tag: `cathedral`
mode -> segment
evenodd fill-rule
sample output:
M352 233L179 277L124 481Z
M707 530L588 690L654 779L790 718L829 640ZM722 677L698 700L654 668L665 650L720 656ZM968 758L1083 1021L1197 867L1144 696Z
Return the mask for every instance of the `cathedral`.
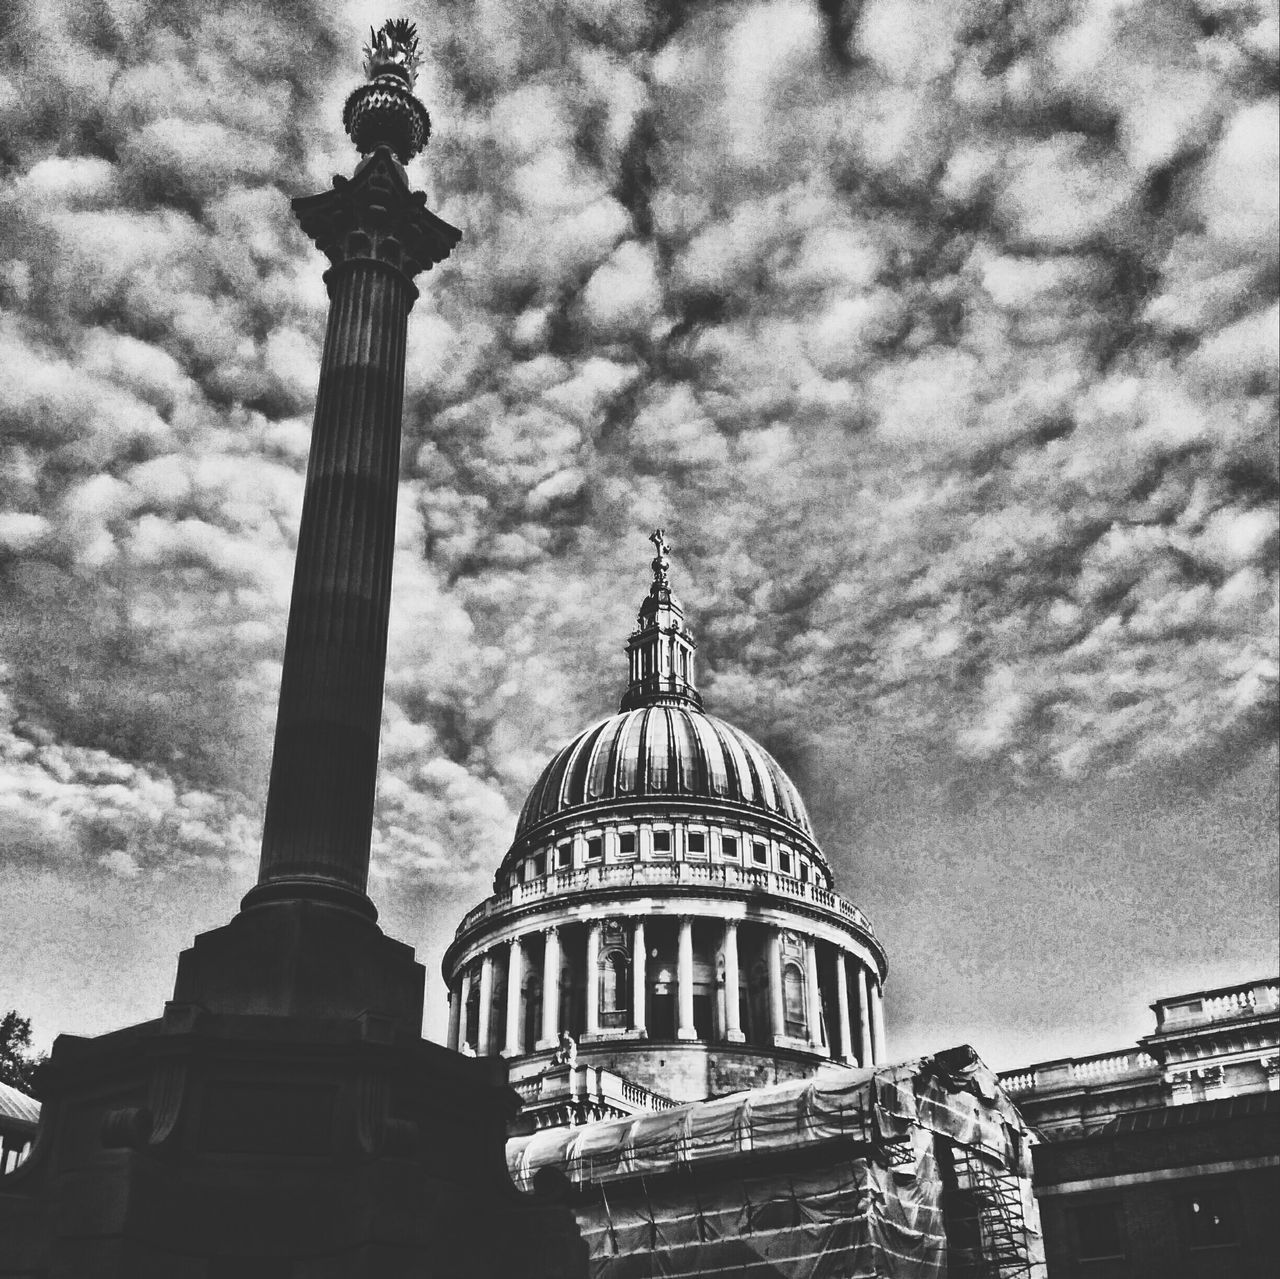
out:
M743 731L705 712L695 678L696 642L669 578L668 548L661 530L654 533L653 579L626 647L628 679L618 713L588 728L554 754L527 797L513 839L495 875L493 895L466 914L443 960L450 1001L450 1046L482 1056L502 1053L529 1112L558 1123L649 1109L812 1076L827 1062L868 1066L885 1060L883 1003L887 958L864 912L839 894L797 788L767 751ZM591 1069L595 1094L572 1107L550 1106L547 1075L570 1064Z
M503 1057L523 1106L509 1128L506 1165L517 1188L535 1193L556 1187L575 1213L594 1279L660 1274L691 1279L720 1274L807 1279L834 1273L914 1279L1043 1277L1043 1254L1031 1184L1030 1135L1000 1082L966 1045L914 1060L893 1062L886 1052L883 1007L887 957L865 913L839 893L799 792L775 759L749 735L704 711L695 675L696 642L670 581L669 545L657 529L651 583L626 646L627 678L617 713L587 728L555 753L529 792L489 897L466 914L442 962L450 1000L449 1046L468 1056Z

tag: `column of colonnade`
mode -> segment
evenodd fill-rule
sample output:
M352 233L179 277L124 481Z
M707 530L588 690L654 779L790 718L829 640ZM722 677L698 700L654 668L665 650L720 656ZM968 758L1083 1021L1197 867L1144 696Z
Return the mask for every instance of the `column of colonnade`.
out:
M558 925L542 929L542 1009L536 1044L525 1044L522 1011L523 976L527 953L523 936L505 942L505 1021L500 1039L493 1026L497 980L496 944L463 969L449 996L448 1046L456 1051L470 1041L468 1010L473 982L478 983L478 1023L475 1029L475 1051L482 1056L502 1051L507 1057L558 1046L560 1030L561 949ZM817 941L804 939L806 1013L810 1047L847 1064L875 1065L886 1059L882 983L857 955L838 946L835 950L836 1037L823 1024ZM739 920L724 920L723 925L724 1009L718 1039L728 1043L745 1043L740 1011ZM677 1039L688 1042L698 1039L694 1021L692 916L677 917ZM793 1041L786 1035L781 928L772 928L767 935L765 950L769 979L769 1032L772 1043L785 1046ZM630 1036L641 1037L645 1034L646 974L645 921L641 916L631 920ZM602 920L587 921L585 1035L601 1034L599 997Z

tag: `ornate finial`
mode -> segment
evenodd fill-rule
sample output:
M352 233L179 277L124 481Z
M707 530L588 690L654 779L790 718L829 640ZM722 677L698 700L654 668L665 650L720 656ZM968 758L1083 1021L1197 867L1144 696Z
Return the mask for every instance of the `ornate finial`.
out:
M654 575L654 588L669 589L668 572L671 564L666 554L673 548L665 541L665 530L658 528L650 535L649 539L656 549L656 557L650 562Z
M365 67L369 80L348 96L343 115L344 127L362 154L366 155L381 147L388 147L403 164L424 149L430 135L430 118L425 108L412 92L420 60L414 23L400 19L386 21L380 30L371 30L371 42L364 47Z
M418 68L421 62L415 24L403 19L385 21L380 30L371 29L371 40L364 48L366 73L370 81L387 74L401 77L412 90L415 84Z
M694 680L695 640L684 620L683 605L671 589L669 577L671 545L663 528L657 528L648 536L656 552L651 562L653 579L639 610L636 629L628 640L629 682L620 707L625 711L656 704L701 706L701 699Z

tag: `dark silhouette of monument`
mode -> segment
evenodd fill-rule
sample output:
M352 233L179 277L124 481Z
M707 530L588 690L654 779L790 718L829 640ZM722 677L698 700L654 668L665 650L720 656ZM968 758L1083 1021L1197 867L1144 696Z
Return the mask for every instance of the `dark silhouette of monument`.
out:
M96 1038L59 1037L47 1069L41 1126L28 1161L0 1182L0 1274L85 1279L289 1279L507 1276L549 1279L586 1274L585 1251L568 1208L515 1190L505 1170L504 1133L519 1104L500 1059L471 1059L421 1039L424 974L410 947L383 934L366 891L389 615L407 321L417 293L413 277L446 258L462 236L428 209L402 168L428 141L430 118L412 92L418 47L411 23L389 21L366 49L369 80L348 98L343 121L363 158L351 179L336 177L331 191L292 202L299 223L332 263L325 277L331 300L302 514L258 883L228 925L203 935L179 959L174 995L160 1019Z

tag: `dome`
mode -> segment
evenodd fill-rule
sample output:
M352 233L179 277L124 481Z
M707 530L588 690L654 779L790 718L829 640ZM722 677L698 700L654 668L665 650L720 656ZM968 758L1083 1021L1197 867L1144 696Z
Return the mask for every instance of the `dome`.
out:
M515 836L516 845L536 827L579 808L629 800L704 800L720 805L741 805L800 829L809 840L813 839L808 813L795 786L772 756L746 733L690 704L650 704L619 713L586 730L554 755L531 790L521 812Z

